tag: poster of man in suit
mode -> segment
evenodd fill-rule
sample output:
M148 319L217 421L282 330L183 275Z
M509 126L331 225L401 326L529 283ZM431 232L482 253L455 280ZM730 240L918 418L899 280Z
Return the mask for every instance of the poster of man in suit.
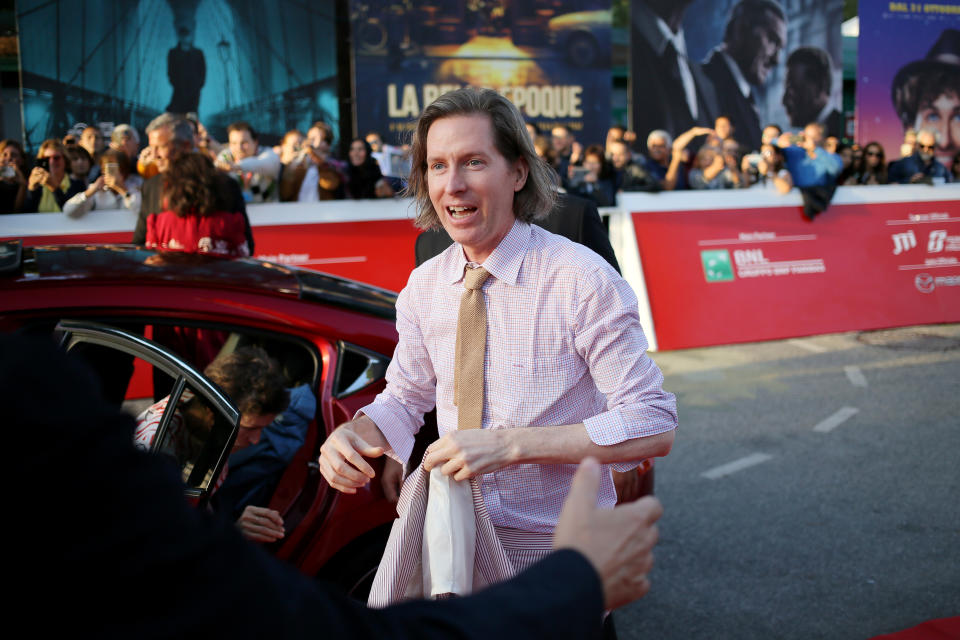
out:
M727 116L735 128L733 135L745 150L759 149L760 131L765 124L777 124L784 129L801 129L811 121L822 122L830 128L843 128L838 119L841 102L841 25L843 4L841 0L633 0L631 7L631 47L630 90L632 99L631 126L641 141L654 129L663 129L676 136L694 126L712 126L718 116ZM817 51L799 54L791 63L790 54L801 48ZM841 136L843 131L829 132Z

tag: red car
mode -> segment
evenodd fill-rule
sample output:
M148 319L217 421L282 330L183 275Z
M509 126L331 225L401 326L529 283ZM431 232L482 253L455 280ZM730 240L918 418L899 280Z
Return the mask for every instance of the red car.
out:
M80 351L101 376L105 394L134 414L171 392L170 408L185 391L202 399L218 417L210 439L196 459L179 459L189 498L204 504L231 448L240 416L233 404L200 373L206 364L185 339L179 353L169 337L178 333L211 337L221 351L258 344L282 364L289 386L309 384L317 399L317 410L304 442L283 473L268 505L284 517L286 538L267 546L276 556L297 566L305 574L330 579L361 596L375 570L396 511L375 481L352 496L332 490L319 473L316 462L320 446L330 431L372 400L384 385L383 376L397 340L395 325L395 293L316 272L247 259L231 261L188 254L162 254L133 246L95 245L21 247L18 242L0 242L0 332L59 333L68 349ZM152 449L170 454L162 422ZM163 335L165 347L149 339Z
M266 547L279 558L294 564L305 574L331 580L358 597L364 597L380 559L396 511L375 480L352 496L332 490L319 473L316 461L326 436L384 389L384 374L396 344L395 293L322 273L250 259L226 260L190 254L162 253L126 245L71 245L24 247L17 241L0 242L0 331L58 334L68 349L79 351L100 375L105 395L134 415L169 393L171 408L185 392L201 398L218 418L204 451L188 459L167 446L163 416L152 449L177 458L190 499L205 504L235 439L239 416L234 404L200 373L215 353L201 353L196 344L218 346L220 352L248 345L259 345L281 362L290 385L309 384L319 402L305 441L284 471L268 505L283 515L286 537ZM635 474L623 474L617 485L633 497L653 492L653 463L647 460ZM420 437L412 457L417 460L427 443ZM436 430L429 417L422 436ZM171 340L171 335L188 334L193 340ZM370 461L379 472L383 460Z

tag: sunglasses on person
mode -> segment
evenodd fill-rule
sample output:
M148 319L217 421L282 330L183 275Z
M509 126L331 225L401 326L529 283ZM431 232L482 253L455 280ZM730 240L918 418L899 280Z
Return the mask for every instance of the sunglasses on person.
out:
M877 151L868 151L864 154L868 157L881 157L881 153Z
M918 142L918 148L922 150L932 151L935 149L935 145L927 145L919 144Z

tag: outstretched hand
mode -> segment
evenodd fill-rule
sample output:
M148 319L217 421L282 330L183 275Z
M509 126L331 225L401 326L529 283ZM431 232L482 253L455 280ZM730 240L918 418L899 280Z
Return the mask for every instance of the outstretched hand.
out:
M599 574L603 586L606 609L613 609L643 597L650 589L649 573L653 565L653 548L657 542L658 532L655 522L662 516L662 506L656 498L649 496L635 502L607 509L597 507L601 468L594 458L585 458L574 478L554 535L553 548L570 548L580 552L587 558Z

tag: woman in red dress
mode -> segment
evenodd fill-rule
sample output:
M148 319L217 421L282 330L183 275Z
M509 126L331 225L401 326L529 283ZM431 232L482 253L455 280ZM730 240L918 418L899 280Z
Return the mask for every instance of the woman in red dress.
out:
M198 153L190 153L182 156L174 162L165 177L164 196L164 211L148 216L147 225L146 247L160 250L207 254L225 257L244 257L249 255L242 214L238 212L228 212L220 200L217 185L217 172L209 158Z

